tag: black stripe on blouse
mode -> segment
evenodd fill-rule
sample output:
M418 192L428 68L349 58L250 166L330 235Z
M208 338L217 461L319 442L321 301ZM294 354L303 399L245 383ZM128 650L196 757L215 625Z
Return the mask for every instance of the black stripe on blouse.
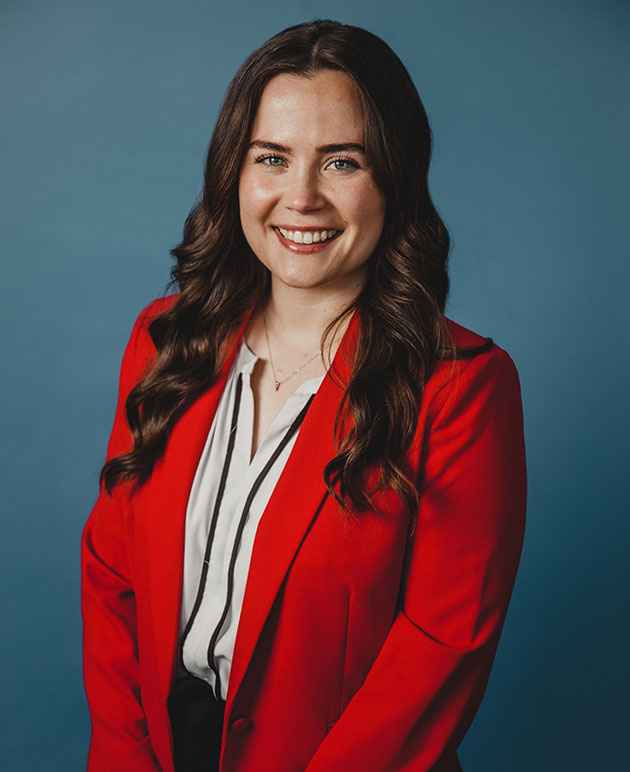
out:
M216 529L221 504L224 493L235 442L237 423L242 391L242 374L239 372L236 388L235 400L232 415L229 440L214 508L204 555L202 571L195 601L192 612L183 633L179 650L179 659L181 667L190 675L194 675L185 667L183 654L185 641L193 625L202 602L209 566L210 555Z

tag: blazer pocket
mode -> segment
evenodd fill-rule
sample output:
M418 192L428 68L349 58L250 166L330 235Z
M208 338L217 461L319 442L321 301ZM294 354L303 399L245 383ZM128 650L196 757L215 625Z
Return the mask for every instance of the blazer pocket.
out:
M345 679L350 631L350 623L352 600L352 590L348 587L345 598L345 621L341 648L340 663L337 678L337 684L331 702L331 708L327 725L327 729L330 729L337 721L344 707L345 689L346 677Z

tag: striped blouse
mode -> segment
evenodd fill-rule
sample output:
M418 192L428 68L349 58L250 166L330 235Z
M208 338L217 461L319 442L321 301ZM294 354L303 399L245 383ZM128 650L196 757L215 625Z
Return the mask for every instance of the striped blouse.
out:
M306 380L289 396L276 416L251 461L254 407L250 377L258 358L244 339L229 375L206 440L193 481L187 506L185 533L184 575L180 629L178 672L191 674L207 681L218 698L226 699L233 651L256 529L276 483L288 458L309 405L325 375Z

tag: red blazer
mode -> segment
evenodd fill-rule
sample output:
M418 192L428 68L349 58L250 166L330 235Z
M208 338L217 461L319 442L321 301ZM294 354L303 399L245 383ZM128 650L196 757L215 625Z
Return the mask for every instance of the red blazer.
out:
M348 522L321 479L324 466L334 454L332 424L343 390L330 378L325 378L307 413L290 456L257 529L233 657L222 738L221 772L416 772L461 770L456 751L484 695L520 559L525 524L526 476L522 406L518 373L510 356L497 345L449 319L458 346L482 348L478 354L456 361L457 380L448 381L450 362L440 362L426 385L409 461L421 484L417 526L412 533L398 497L383 491L374 500L386 514L367 513L357 524ZM84 527L81 541L84 678L92 722L88 767L91 772L173 772L167 699L174 670L179 621L186 505L196 466L223 388L250 315L235 333L218 381L181 416L149 481L134 498L129 496L130 482L116 487L111 497L101 488ZM125 399L156 351L147 328L149 320L177 298L173 295L153 301L138 315L123 356L117 405L106 458L131 448L131 436L126 422ZM345 380L360 324L358 312L354 314L332 363Z

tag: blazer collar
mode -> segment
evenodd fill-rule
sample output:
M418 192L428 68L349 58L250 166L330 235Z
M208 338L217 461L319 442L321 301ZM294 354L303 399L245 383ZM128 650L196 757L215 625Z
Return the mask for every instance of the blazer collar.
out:
M334 419L350 377L360 330L360 313L355 308L329 368L324 376L304 419L292 450L259 522L252 551L249 573L256 580L246 585L231 668L226 707L228 713L238 693L266 619L301 541L328 494L323 478L324 467L336 453L333 432ZM147 550L148 598L156 647L156 684L161 694L168 694L175 671L181 603L186 510L192 482L205 441L230 371L241 348L245 330L253 312L251 307L231 337L225 359L216 382L188 408L173 427L164 453L155 466L151 476L134 500L137 533L135 538L143 540L143 550ZM346 430L344 414L341 429Z

